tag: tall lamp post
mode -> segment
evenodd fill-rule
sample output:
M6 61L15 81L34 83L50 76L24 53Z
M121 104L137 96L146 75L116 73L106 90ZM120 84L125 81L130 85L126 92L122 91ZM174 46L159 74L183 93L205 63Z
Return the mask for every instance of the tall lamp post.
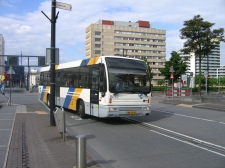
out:
M173 86L174 88L173 84L174 74L173 73L175 72L173 68L173 66L171 66L170 69L169 73L170 72L171 73L170 78L172 81L172 100L174 96L174 91Z

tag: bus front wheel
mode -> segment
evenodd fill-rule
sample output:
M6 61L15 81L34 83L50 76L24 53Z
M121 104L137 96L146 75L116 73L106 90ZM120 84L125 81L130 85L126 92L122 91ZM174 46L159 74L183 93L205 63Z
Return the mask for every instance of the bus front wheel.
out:
M79 102L78 111L79 116L84 119L85 117L86 119L85 108L84 103L81 99Z

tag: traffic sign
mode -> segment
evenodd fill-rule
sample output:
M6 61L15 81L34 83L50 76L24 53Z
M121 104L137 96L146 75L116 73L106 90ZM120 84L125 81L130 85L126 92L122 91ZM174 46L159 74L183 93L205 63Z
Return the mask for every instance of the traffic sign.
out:
M204 71L204 76L207 77L208 75L208 71Z
M170 72L172 73L175 72L173 68L173 65L172 67L171 65L169 73Z
M72 5L60 2L56 2L56 8L58 8L71 11L72 9Z
M12 67L10 67L7 72L7 74L16 74Z
M207 77L208 81L210 78L209 74Z
M171 73L170 78L170 79L174 79L174 77L173 73Z

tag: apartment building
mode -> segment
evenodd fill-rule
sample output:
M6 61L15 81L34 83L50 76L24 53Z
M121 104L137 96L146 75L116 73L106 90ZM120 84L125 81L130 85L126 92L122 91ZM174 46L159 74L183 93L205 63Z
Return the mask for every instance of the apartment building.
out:
M156 81L160 79L164 79L159 70L160 68L164 68L165 63L166 59L166 30L163 30L152 28L149 21L126 22L120 21L104 20L100 20L93 24L89 25L86 29L86 57L88 58L95 57L100 55L105 56L103 55L118 56L124 56L136 58L141 58L146 57L148 61L154 75L152 82L154 84L156 84Z
M220 52L220 45L216 45L215 49L211 51L213 52L206 57L203 57L201 61L201 70L202 74L207 74L207 71L210 78L216 78L219 76L224 76L223 70L223 66L220 65L220 57L221 59ZM185 61L188 66L186 73L189 74L192 72L193 72L195 76L195 74L199 74L199 57L197 57L194 53L186 54L179 53L181 57L182 56L184 58L183 61Z
M0 55L4 55L5 53L5 42L2 34L0 34ZM3 67L4 63L4 57L2 56L0 56L0 66L1 64L0 69L0 74L3 74L4 70L4 65Z

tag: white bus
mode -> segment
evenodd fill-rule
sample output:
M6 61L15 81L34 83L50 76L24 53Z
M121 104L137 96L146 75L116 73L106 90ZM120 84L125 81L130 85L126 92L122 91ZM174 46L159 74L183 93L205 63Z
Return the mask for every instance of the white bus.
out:
M95 116L100 118L109 117L141 116L149 115L151 111L151 83L150 76L147 65L144 61L137 59L124 57L110 56L101 56L97 57L56 65L55 70L55 105L64 108L76 111L82 119L89 115ZM39 95L39 99L50 107L50 66L41 69L40 72Z

